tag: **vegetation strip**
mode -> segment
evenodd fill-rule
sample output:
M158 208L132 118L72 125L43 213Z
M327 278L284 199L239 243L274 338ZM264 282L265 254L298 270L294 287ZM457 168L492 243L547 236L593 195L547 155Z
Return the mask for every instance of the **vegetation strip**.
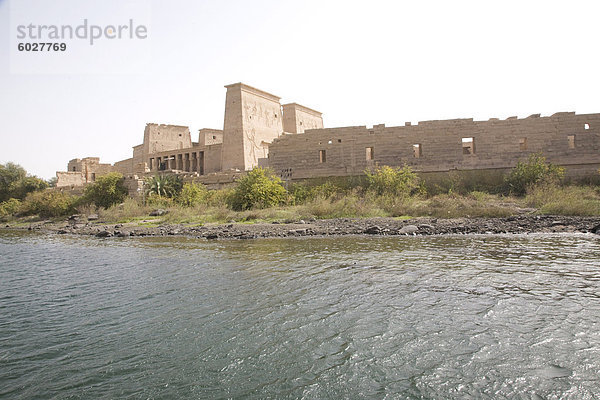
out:
M274 226L287 222L296 225L310 221L310 227L299 227L307 234L370 233L379 225L365 226L365 221L339 222L357 218L382 218L404 224L418 225L413 234L511 232L557 231L560 220L544 215L600 217L600 190L597 179L586 184L567 184L564 180L564 169L547 163L541 154L532 154L527 162L522 162L506 175L483 175L470 171L470 175L446 174L442 180L423 178L406 166L402 168L382 167L366 171L362 177L328 179L285 184L269 170L257 168L244 175L232 189L210 190L198 183L183 183L177 175L157 175L147 180L145 193L137 199L128 198L120 174L112 173L98 178L96 182L87 186L82 196L76 196L54 189L46 189L47 183L27 175L23 169L13 164L0 165L0 217L5 227L41 229L92 234L107 231L114 237L122 233L116 226L127 226L127 235L146 232L153 235L178 231L197 236L217 236L226 230L223 226L269 226L269 228L233 229L241 236L271 236L260 229L277 231L276 237L289 234ZM563 225L572 231L593 232L595 218L583 218ZM395 222L384 222L390 227L381 227L381 234L393 234L403 228ZM457 223L440 220L462 218L460 226L453 226ZM480 218L492 218L497 227L491 226ZM212 233L204 235L215 224L221 224ZM418 219L409 224L401 221L414 218ZM435 229L419 226L434 224ZM64 216L71 216L66 224Z

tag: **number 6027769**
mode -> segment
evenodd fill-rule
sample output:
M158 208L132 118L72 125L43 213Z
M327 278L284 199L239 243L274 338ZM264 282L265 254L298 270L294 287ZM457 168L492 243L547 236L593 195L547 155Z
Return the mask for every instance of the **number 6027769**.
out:
M32 51L36 52L49 51L47 52L53 51L57 52L66 50L66 43L43 43L45 42L37 43L39 42L30 43L18 43L18 51Z

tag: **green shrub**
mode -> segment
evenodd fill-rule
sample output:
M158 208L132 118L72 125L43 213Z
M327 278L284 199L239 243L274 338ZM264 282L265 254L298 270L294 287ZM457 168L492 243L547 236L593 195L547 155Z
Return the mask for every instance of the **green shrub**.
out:
M56 187L56 183L57 184L58 179L56 176L47 180L46 182L49 187L52 188Z
M222 207L227 207L228 200L234 191L230 188L223 188L225 189L213 190L208 190L206 194L205 201L207 206Z
M207 197L208 191L203 184L191 183L187 183L183 185L182 189L177 198L177 203L187 207L192 207L205 202Z
M96 182L86 187L84 193L83 200L84 202L93 203L99 207L108 208L115 204L121 203L127 196L128 192L123 183L123 177L120 173L112 172L96 179Z
M5 164L0 164L0 202L6 201L12 198L23 200L27 194L36 191L40 191L45 189L49 186L47 182L37 177L28 175L24 168L16 164L10 162Z
M0 203L0 217L12 216L13 215L20 211L21 205L21 201L17 199L13 198L12 198L8 200Z
M338 194L344 193L344 190L336 185L332 182L326 182L320 185L315 186L310 189L310 198L314 199L319 197L324 198L330 198Z
M467 195L472 192L485 192L493 194L499 194L503 192L505 188L505 171L501 170L452 170L448 172L428 172L419 174L429 196L434 196L440 194L457 193L463 195Z
M401 168L395 168L388 166L378 167L374 172L366 171L369 190L379 195L389 194L397 196L403 196L405 197L418 192L421 187L419 178L408 165Z
M174 206L175 202L173 198L161 196L158 195L153 193L150 193L146 198L146 205L150 206L155 207L165 208Z
M361 189L367 186L367 177L363 173L362 175L350 176L340 176L308 178L297 184L305 185L309 189L319 186L326 185L332 185L337 188L337 193L349 193L356 189Z
M28 176L18 182L13 186L12 193L12 197L23 200L27 195L29 193L37 191L41 191L48 188L48 183L41 179L34 176Z
M35 192L28 194L22 204L21 211L23 214L30 215L38 215L41 217L56 217L70 214L74 212L77 202L77 198L68 194L62 192L51 190L40 192Z
M151 195L153 194L159 197L176 198L181 191L183 187L183 181L179 176L175 175L166 175L156 175L153 177L146 179L145 183L146 185L146 195Z
M305 203L309 199L310 195L310 188L305 184L298 183L294 184L290 184L288 189L289 197L288 203L292 205L296 205Z
M26 171L20 166L16 164L10 162L5 164L0 164L0 202L8 200L13 197L15 197L13 192L15 186L20 181L26 177Z
M506 190L508 193L521 196L525 194L528 188L538 184L548 184L560 182L564 177L565 171L563 167L557 166L546 162L546 158L540 153L530 154L528 162L519 162L511 171L506 178Z
M323 183L315 186L310 186L309 184L305 183L292 184L289 189L290 197L289 203L293 205L299 205L318 198L329 198L345 192L346 191L332 182L327 181Z
M245 210L253 208L265 208L279 205L284 203L286 199L287 193L280 178L276 177L271 170L260 168L255 168L246 175L239 179L236 187L228 199L228 205L234 210Z

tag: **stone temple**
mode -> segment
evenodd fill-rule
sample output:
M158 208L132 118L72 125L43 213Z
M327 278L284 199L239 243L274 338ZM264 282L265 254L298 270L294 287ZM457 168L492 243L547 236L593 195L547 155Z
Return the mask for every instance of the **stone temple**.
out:
M189 128L185 126L148 123L144 130L143 143L133 147L132 157L113 164L102 164L97 156L70 160L66 172L57 172L57 188L78 190L105 173L115 171L123 174L131 195L139 194L145 176L161 173L173 173L215 187L233 182L243 173L258 166L269 167L285 180L299 180L318 177L362 175L366 169L384 165L395 166L409 165L416 171L424 173L458 170L507 170L533 153L542 152L551 163L564 166L571 177L581 177L597 173L600 166L600 114L576 114L572 112L561 112L545 117L535 114L523 119L512 117L502 120L494 118L484 121L465 119L426 121L393 127L383 125L324 128L322 113L295 103L281 105L279 97L242 83L227 85L223 130L200 128L197 142L193 142Z

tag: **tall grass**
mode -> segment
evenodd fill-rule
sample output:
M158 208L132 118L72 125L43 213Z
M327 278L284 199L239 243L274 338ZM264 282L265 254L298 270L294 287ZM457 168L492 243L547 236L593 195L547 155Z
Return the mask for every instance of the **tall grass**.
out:
M101 220L110 223L122 223L129 222L140 219L146 218L154 208L150 206L143 205L140 201L132 198L126 198L123 203L111 207L107 209L98 208L98 214Z
M382 217L388 215L378 204L373 202L371 196L360 196L355 190L354 192L344 195L327 197L329 198L319 196L306 202L305 204L298 206L299 214L307 218L319 218L323 219L330 218L347 218L370 217Z
M545 184L530 188L526 196L525 201L529 206L538 208L540 213L545 214L583 216L596 216L600 215L600 188L589 186L566 186L562 187L554 184Z
M442 194L455 193L463 195L467 195L474 191L485 192L493 194L498 194L504 192L505 170L458 170L448 172L437 172L423 173L419 174L424 184L427 193L431 196Z

